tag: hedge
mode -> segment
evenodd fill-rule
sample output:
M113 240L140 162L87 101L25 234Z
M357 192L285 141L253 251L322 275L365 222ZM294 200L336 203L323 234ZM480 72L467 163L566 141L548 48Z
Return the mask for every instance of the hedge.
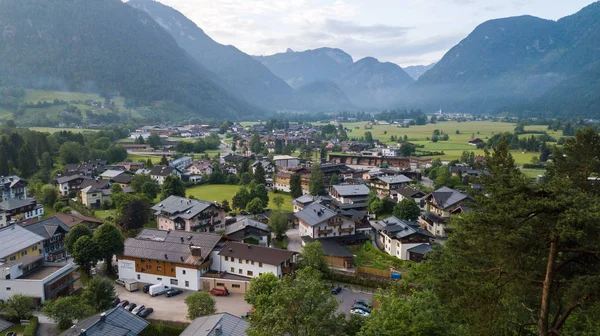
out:
M154 322L147 326L139 335L142 336L178 336L184 331L186 327L174 325L167 324L162 322L157 322L159 323Z
M24 330L23 336L36 336L39 324L39 320L38 317L34 316L30 319L30 323Z

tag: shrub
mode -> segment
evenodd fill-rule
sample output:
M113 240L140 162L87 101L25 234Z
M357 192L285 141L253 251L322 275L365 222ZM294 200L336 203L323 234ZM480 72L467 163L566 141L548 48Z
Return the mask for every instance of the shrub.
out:
M38 317L34 316L30 319L30 323L24 330L23 335L26 336L36 336L39 325L39 321Z
M183 332L186 327L166 324L161 322L154 322L147 326L140 334L140 336L178 336Z

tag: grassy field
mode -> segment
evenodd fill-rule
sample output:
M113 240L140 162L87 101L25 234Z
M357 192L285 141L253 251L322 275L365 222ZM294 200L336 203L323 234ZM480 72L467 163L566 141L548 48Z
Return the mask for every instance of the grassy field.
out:
M127 158L126 159L127 162L146 162L150 158L153 164L158 164L161 160L162 157L158 155L147 155L129 154Z
M70 131L74 133L93 132L98 132L98 130L93 129L89 129L69 128L64 128L44 127L27 127L30 129L34 131L43 132L54 133L62 131Z
M102 220L104 220L109 217L115 218L116 216L116 210L114 209L110 209L108 210L95 210L94 212L96 217Z
M225 199L231 204L232 197L236 194L240 187L239 185L203 185L201 186L197 186L186 190L186 196L193 196L202 200L220 202ZM293 212L293 207L291 203L292 199L290 195L279 193L275 194L269 191L269 209L276 209L276 207L273 203L273 198L278 195L284 197L284 202L282 206L282 211L289 212Z
M18 325L12 325L14 326L10 328L3 331L2 332L1 334L4 335L8 334L10 332L14 332L19 336L23 335L24 330L26 326L16 324Z

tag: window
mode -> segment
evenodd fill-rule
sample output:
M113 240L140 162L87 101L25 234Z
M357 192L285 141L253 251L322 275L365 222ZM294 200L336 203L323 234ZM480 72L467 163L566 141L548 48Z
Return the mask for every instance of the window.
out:
M235 258L233 256L231 259L232 262L235 262Z
M251 265L254 265L254 261L251 261Z
M11 256L10 259L12 261L14 261L16 258L16 256Z
M152 265L147 265L147 269L151 270L152 269Z
M228 259L228 256L225 256L225 261L228 261L229 257Z
M162 270L160 266L158 266L157 269L157 271L161 272L160 271Z
M178 285L178 280L176 279L170 279L170 284L173 285Z
M239 260L240 265L241 264L243 263L241 257Z
M219 287L225 287L224 283L216 283L216 286Z
M162 277L157 277L158 282L159 281L162 281Z
M137 274L137 279L140 280L140 276L141 275Z
M253 276L253 272L248 270L247 273L248 276Z
M175 269L173 268L171 268L171 272L174 273L175 271Z
M189 287L189 281L185 281L185 287Z
M246 264L249 264L249 260L246 260Z
M11 291L11 287L6 287L6 291Z
M259 262L259 267L261 267L262 269L263 265L262 262Z
M241 269L239 269L239 274L243 274L243 270Z
M233 267L231 267L231 273L235 273L235 268Z
M240 288L240 285L238 284L232 284L232 288Z
M186 275L186 270L182 270L182 274L185 275Z
M264 273L259 273L259 276L262 276L263 274Z

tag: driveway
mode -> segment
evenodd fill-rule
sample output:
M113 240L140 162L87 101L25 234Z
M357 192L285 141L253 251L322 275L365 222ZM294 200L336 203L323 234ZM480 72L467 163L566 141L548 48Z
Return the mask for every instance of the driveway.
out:
M164 295L153 297L140 290L135 292L129 292L123 287L119 286L115 286L118 297L122 300L127 300L138 305L142 304L155 310L148 318L159 320L190 322L186 317L187 313L187 307L184 301L186 297L193 293L192 291L185 291L181 294L177 296L169 298ZM243 294L233 293L226 297L222 297L212 296L216 303L217 313L226 312L236 316L242 316L251 309L249 304L245 302Z
M341 293L336 296L339 304L338 308L338 312L345 313L349 318L350 314L350 310L355 300L361 299L366 301L372 303L373 295L369 293L365 293L356 291L353 291L342 286L344 288Z
M287 238L288 238L287 245L287 250L298 252L302 252L302 247L301 240L299 235L299 231L296 227L295 229L291 229L286 232Z

